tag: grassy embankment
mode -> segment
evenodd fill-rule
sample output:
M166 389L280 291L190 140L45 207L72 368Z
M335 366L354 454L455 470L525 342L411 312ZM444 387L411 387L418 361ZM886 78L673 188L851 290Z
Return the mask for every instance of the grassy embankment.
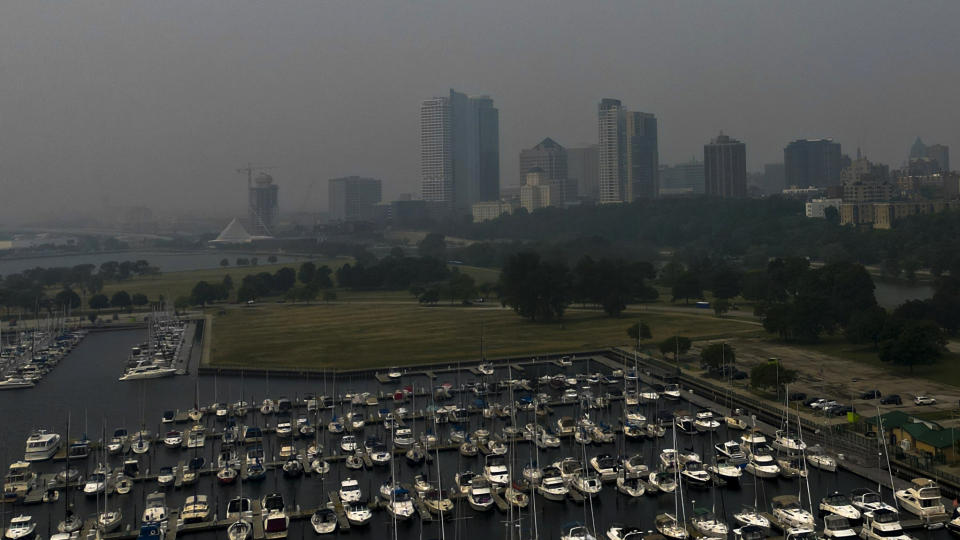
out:
M730 319L720 319L697 313L661 313L628 311L622 318L609 318L597 311L570 310L562 323L535 323L524 320L510 310L493 307L425 307L410 303L378 304L338 303L284 305L268 304L230 309L213 319L211 365L223 367L273 368L354 369L410 364L451 362L478 358L482 323L486 356L493 357L579 350L629 344L625 329L639 316L651 326L655 339L677 334L694 337L757 332L757 326Z

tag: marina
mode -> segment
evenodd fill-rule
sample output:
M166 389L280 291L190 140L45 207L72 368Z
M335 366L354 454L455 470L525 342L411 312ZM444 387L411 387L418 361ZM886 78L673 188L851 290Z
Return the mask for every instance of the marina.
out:
M634 371L629 355L591 354L573 358L521 359L479 367L475 364L355 374L313 374L306 378L192 375L127 382L115 378L132 348L144 342L145 330L92 333L40 387L0 395L10 415L3 450L7 465L22 459L27 436L41 428L61 436L61 443L49 459L28 462L26 488L3 500L3 521L27 514L43 536L52 536L69 513L82 517L85 529L95 528L103 512L116 509L123 517L105 538L135 538L140 535L144 509L152 494L163 494L167 511L161 528L165 537L225 538L238 519L226 517L228 503L240 497L250 498L250 538L265 538L283 521L290 537L311 536L337 523L331 534L378 538L397 533L440 536L440 531L466 538L481 534L502 535L505 520L525 534L557 539L577 521L602 538L616 523L650 532L669 525L656 516L675 515L689 536L700 536L723 523L729 535L741 525L735 518L746 505L771 523L767 535L783 536L791 526L778 517L772 498L797 493L802 507L816 515L822 498L865 488L882 494L883 503L900 508L897 521L915 537L941 537L949 508L922 517L911 514L889 488L888 472L839 460L835 472L801 464L795 476L778 472L768 479L736 467L720 469L725 441L745 447L748 461L763 453L758 438L781 443L775 409L741 416L758 431L734 429L719 421L736 413L683 384L675 399L667 399L674 387L652 370ZM471 489L457 489L457 478L471 472L486 480L499 481L488 457L502 453L508 484L490 483L489 506L476 506ZM567 493L556 499L525 480L527 472L557 467ZM342 501L338 489L346 478L357 479L360 506ZM284 521L265 511L260 500L275 493ZM69 443L88 439L87 456L70 458ZM41 403L49 404L62 417L35 418ZM365 524L351 525L350 515L369 515ZM897 490L909 489L910 481L896 478ZM665 449L678 451L676 461L665 460ZM825 523L817 516L815 527L820 531ZM102 472L102 484L89 483ZM449 498L447 511L436 505ZM689 430L679 419L692 418ZM703 512L720 517L709 522Z

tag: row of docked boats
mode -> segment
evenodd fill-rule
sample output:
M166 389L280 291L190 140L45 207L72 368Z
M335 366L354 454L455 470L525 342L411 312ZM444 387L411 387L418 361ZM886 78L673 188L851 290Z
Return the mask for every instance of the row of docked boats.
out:
M176 374L176 361L183 347L187 324L185 320L165 311L154 311L148 319L148 342L132 347L123 375L118 379L122 381L141 380L172 376Z
M60 361L68 355L71 350L83 340L87 332L79 329L73 330L67 328L65 318L57 317L46 322L43 329L39 329L17 333L14 339L5 345L0 335L0 363L3 375L0 379L0 390L12 390L34 387L46 375L56 367Z

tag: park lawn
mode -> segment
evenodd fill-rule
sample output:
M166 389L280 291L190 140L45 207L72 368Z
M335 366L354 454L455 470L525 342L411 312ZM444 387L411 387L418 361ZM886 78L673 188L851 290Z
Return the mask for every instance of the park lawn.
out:
M403 365L477 359L480 353L481 326L486 357L529 355L610 347L630 343L625 329L636 320L637 313L626 313L622 318L609 318L596 311L570 310L562 323L538 323L522 319L510 310L496 307L473 307L421 306L414 304L381 304L343 303L337 302L328 304L267 304L229 309L213 317L210 365L218 367L239 367L270 369L366 369ZM732 320L676 313L642 313L642 319L653 328L654 341L676 334L694 337L727 333L756 332L755 326Z
M136 293L143 293L152 301L158 300L161 293L169 303L181 296L189 296L196 283L200 281L207 281L211 283L220 283L225 275L230 275L234 283L234 291L245 276L265 272L273 273L284 267L298 268L303 261L294 263L263 264L255 266L230 266L218 268L164 273L154 276L139 277L120 282L110 282L105 284L102 292L110 297L117 291L124 290L132 295ZM319 266L326 265L335 270L352 259L347 258L335 258L333 259L320 259L313 261Z
M960 354L948 350L934 365L921 365L915 366L911 374L909 367L881 361L876 352L870 345L861 345L848 343L842 336L827 336L818 343L793 345L798 348L810 350L834 356L878 368L895 375L906 377L915 377L956 386L960 386L960 373L957 372L956 367L960 361Z
M497 283L500 276L500 269L496 268L491 268L462 265L451 265L450 269L457 269L462 273L466 274L472 277L477 285L484 283Z

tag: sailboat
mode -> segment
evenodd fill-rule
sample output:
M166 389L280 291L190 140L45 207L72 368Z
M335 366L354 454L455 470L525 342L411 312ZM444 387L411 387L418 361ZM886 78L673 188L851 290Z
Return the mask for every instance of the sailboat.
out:
M678 519L678 515L683 511L682 479L679 475L678 468L674 467L672 472L676 488L673 492L674 494L674 513L664 513L660 514L655 517L655 527L664 537L676 540L686 540L688 534L684 519ZM672 435L674 449L677 445L676 432L676 423L674 423Z

